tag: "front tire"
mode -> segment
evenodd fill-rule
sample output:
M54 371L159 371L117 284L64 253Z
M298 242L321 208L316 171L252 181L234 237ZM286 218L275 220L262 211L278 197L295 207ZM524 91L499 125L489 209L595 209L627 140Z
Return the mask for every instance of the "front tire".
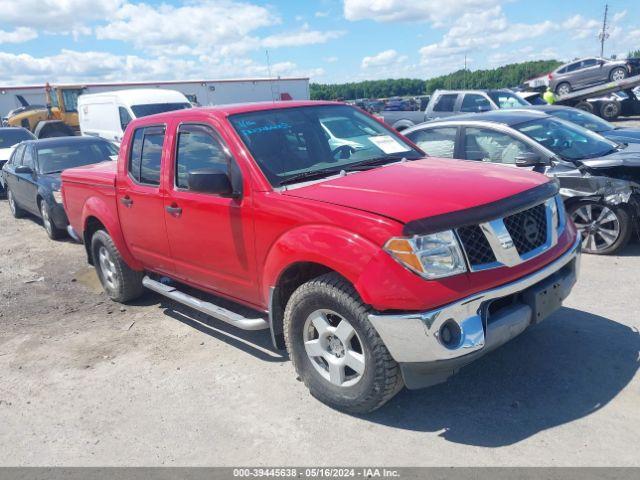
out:
M607 100L602 103L599 110L600 116L604 119L608 121L613 121L619 116L621 108L620 107L620 103L616 101L611 101Z
M45 230L50 239L57 240L61 238L65 235L65 231L57 227L52 219L51 210L48 204L43 200L41 200L39 205L40 209L41 217L43 224Z
M618 67L613 69L610 73L609 77L611 81L617 81L625 79L628 75L628 73L626 69L622 67Z
M93 236L91 240L91 250L95 267L99 278L105 291L110 298L116 302L123 303L137 298L141 296L144 290L142 283L144 272L135 271L128 266L119 253L110 236L103 230L99 230Z
M15 200L14 194L11 190L7 188L7 196L9 207L13 217L17 219L22 218L26 215L26 212L19 206Z
M363 303L354 288L342 277L333 272L309 281L298 288L289 299L284 316L284 333L288 352L297 373L315 398L336 409L354 414L368 413L380 407L394 396L404 386L399 366L392 358L383 342L368 319L371 309Z
M623 205L614 206L590 200L577 203L568 208L568 213L582 236L582 250L587 253L604 255L617 253L624 248L631 238L632 232L631 214Z

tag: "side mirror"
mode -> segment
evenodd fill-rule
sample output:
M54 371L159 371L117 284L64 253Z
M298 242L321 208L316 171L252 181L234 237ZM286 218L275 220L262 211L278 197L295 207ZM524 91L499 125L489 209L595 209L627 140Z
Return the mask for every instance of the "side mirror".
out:
M546 165L547 163L540 155L536 153L531 152L529 153L524 153L516 157L515 160L516 166L521 167L534 167L542 165Z
M18 174L33 174L33 171L31 167L24 165L20 165L15 168L15 173Z
M207 168L188 172L188 177L187 179L189 190L195 192L215 194L227 197L234 197L234 191L228 173L221 169Z

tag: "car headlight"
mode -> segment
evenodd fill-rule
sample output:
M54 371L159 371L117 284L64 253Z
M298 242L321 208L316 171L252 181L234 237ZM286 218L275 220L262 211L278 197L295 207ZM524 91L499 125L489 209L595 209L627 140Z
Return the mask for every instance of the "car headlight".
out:
M63 202L62 198L62 194L60 190L54 190L53 193L53 197L56 202L60 204L64 203Z
M452 230L427 235L408 237L393 237L385 244L384 248L391 256L405 267L427 279L435 279L454 275L466 272L467 269L463 254L458 241Z

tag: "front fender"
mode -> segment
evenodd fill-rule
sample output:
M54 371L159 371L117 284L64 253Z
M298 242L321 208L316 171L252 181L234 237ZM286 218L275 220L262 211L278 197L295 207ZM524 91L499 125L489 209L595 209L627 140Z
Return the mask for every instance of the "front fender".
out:
M117 214L117 209L114 213L114 206L109 204L103 199L96 196L88 198L83 207L82 218L82 235L83 239L88 226L88 220L93 217L97 219L104 226L120 254L129 267L135 270L143 270L143 266L133 256L129 250L124 239ZM87 245L88 250L91 245Z
M363 237L353 232L332 226L320 225L307 225L290 230L276 240L267 254L262 278L263 300L268 301L270 287L277 285L279 279L283 272L290 266L297 263L309 262L322 265L335 271L347 279L355 286L361 273L372 258L380 251L380 247Z

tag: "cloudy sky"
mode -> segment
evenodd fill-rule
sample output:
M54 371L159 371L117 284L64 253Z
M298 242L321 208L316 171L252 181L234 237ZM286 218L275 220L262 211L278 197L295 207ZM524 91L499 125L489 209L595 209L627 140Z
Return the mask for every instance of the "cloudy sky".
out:
M80 82L220 78L277 75L286 76L309 76L315 81L324 83L395 77L427 78L461 68L466 54L470 69L485 68L525 60L557 58L562 60L599 53L598 35L605 1L581 0L163 0L0 0L0 85L49 82ZM610 0L610 37L604 54L624 54L631 49L640 48L640 25L637 20L640 9L639 0Z

